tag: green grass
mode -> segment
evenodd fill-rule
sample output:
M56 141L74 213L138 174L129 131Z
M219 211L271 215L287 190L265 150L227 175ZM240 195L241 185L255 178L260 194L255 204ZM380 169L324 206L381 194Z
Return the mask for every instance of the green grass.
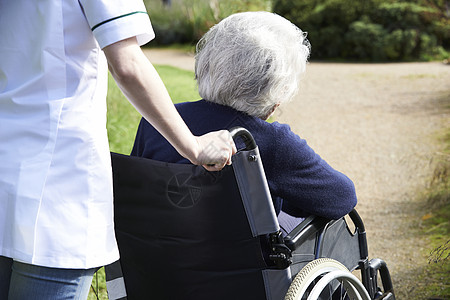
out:
M200 99L197 88L196 82L194 76L194 72L179 69L174 67L162 65L158 65L156 68L166 86L167 89L174 103L196 100Z
M107 122L108 135L111 151L125 154L129 154L132 148L134 139L141 116L128 101L123 95L111 76L109 76L107 103L108 107ZM155 67L160 75L174 103L201 99L198 94L193 72L179 69L169 66L161 66L157 65Z
M125 154L129 154L131 151L136 132L141 116L128 101L123 95L111 76L109 75L107 103L108 108L107 117L107 125L109 142L111 151ZM174 103L201 99L198 94L193 72L183 70L169 66L164 66L156 65L155 67L163 81ZM104 268L101 268L94 277L92 287L87 300L93 300L97 299L96 292L99 300L108 299L107 297Z
M93 279L90 292L88 296L88 300L94 300L98 299L103 300L108 300L107 292L106 287L105 273L104 268L101 268L100 270L96 272Z
M426 249L429 260L429 263L421 275L418 285L417 295L422 299L450 299L450 197L450 129L446 129L441 140L444 146L444 150L440 155L429 189L425 192L425 198L426 208L430 211L422 219L422 233L429 243L428 249Z

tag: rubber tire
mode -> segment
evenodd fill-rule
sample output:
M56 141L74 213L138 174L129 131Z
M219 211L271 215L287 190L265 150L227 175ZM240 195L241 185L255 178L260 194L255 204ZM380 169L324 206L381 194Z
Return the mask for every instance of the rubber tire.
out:
M345 294L349 299L362 300L371 300L371 299L367 291L359 279L348 271L335 270L324 275L319 281L314 283L314 287L308 297L308 300L316 300L326 288L330 283L336 280L340 281L342 286L347 293Z
M345 272L348 276L345 276L357 280L359 284L359 289L363 289L363 299L369 299L367 292L360 282L358 281L354 275L349 272L347 268L339 262L335 260L328 258L321 258L312 261L305 266L300 271L296 276L291 284L285 297L285 300L301 300L306 291L313 281L318 279L321 276L330 273L334 271L341 271ZM355 282L352 283L344 278L344 282L349 283L353 288Z

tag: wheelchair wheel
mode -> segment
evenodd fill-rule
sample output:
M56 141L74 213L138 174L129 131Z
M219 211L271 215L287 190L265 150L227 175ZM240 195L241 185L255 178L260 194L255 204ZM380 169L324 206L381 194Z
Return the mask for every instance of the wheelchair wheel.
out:
M371 300L371 299L362 283L342 264L335 260L327 258L321 258L310 262L297 274L290 287L285 297L285 300L314 300L318 299L323 300L327 299L331 300L338 299L354 299Z

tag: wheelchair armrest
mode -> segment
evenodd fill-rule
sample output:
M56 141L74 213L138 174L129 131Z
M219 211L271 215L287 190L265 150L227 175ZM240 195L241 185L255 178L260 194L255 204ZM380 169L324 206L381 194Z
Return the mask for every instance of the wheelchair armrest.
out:
M355 209L349 213L350 220L355 227L353 231L344 217L336 220L332 220L320 217L308 217L288 234L285 238L285 244L293 251L293 255L298 257L296 259L300 266L310 260L325 257L336 259L345 265L348 269L352 270L358 267L360 261L367 261L367 244L364 226L361 219Z
M328 223L334 221L334 220L327 219L322 217L313 216L309 216L293 229L288 235L284 237L285 243L289 248L293 251L313 234L314 234Z
M326 224L330 225L338 220L329 219L321 217L315 216L309 216L293 229L284 239L287 246L293 251L301 244L313 234L324 228ZM367 243L365 239L365 228L363 222L361 218L354 208L348 215L352 221L355 227L356 233L361 236L362 242L361 246L362 248L362 257L367 257Z

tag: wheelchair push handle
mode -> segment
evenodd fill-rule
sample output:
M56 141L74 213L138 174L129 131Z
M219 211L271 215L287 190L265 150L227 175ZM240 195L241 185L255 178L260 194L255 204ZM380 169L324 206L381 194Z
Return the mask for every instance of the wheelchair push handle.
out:
M241 138L245 145L245 149L238 149L238 153L241 150L249 151L257 148L256 142L250 132L246 129L242 127L237 126L232 128L229 131L235 143L238 138ZM208 166L214 166L214 164L208 164Z
M234 127L229 130L233 140L236 140L237 138L241 138L245 145L245 149L246 151L255 149L257 146L255 141L253 137L250 132L246 129L242 127Z

